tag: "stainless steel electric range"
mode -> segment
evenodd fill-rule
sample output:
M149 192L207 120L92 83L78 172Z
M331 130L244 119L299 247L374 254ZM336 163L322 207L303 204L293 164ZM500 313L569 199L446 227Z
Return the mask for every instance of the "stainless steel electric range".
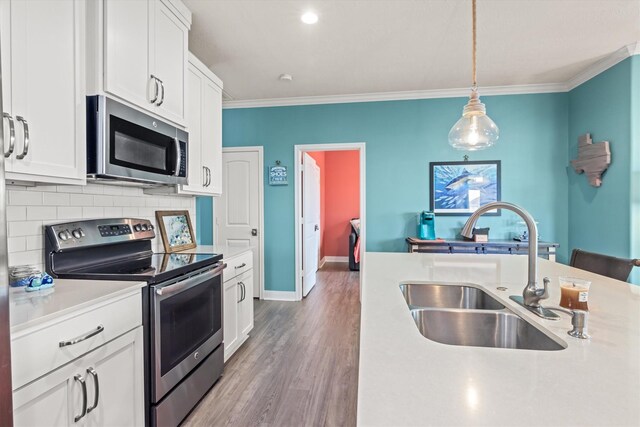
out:
M145 281L149 285L143 289L142 295L145 353L145 397L148 425L174 426L179 424L220 377L223 370L222 293L222 272L226 265L221 262L222 254L152 253L151 241L156 235L151 221L140 219L119 218L113 219L85 220L45 226L45 247L46 271L54 277L72 279Z

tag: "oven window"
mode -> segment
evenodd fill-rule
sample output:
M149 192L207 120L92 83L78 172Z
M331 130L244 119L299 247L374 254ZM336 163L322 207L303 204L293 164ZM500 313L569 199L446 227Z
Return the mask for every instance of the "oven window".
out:
M176 161L176 152L175 139L168 136L135 124L114 116L110 116L110 163L133 169L166 175L170 175L174 173Z
M214 334L221 329L221 313L222 309L220 275L201 284L167 298L160 303L161 375L164 375L189 355Z

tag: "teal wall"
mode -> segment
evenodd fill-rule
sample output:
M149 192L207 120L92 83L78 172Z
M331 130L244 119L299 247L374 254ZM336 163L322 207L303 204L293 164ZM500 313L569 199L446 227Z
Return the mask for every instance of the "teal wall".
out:
M631 212L629 199L631 188L630 172L631 164L631 122L630 118L631 98L631 59L627 59L569 92L569 157L573 159L577 156L578 137L586 132L590 132L594 142L609 140L612 154L612 163L604 175L602 186L597 188L590 185L585 175L578 175L571 169L568 174L569 180L569 246L622 257L630 257L630 230Z
M199 245L213 245L213 197L196 197L196 240Z
M366 142L366 174L367 251L406 251L404 237L415 234L416 213L429 207L429 161L461 160L464 153L451 149L447 142L448 130L459 117L466 98L418 100L243 109L225 109L223 113L223 146L264 146L265 166L272 165L279 160L293 172L293 145L345 142ZM566 261L568 252L568 194L567 181L568 97L566 93L519 95L484 97L489 114L500 127L501 135L498 146L485 151L470 154L470 160L502 160L502 199L518 204L529 210L538 221L542 239L560 242L560 261ZM294 188L290 177L290 185L277 187L265 185L265 287L269 290L294 291ZM502 216L481 218L479 225L491 227L491 238L511 238L511 232L520 228L517 217L509 212L503 212ZM456 237L466 217L438 217L436 221L437 235L446 238Z
M631 240L631 257L636 258L640 258L640 56L635 56L631 58L631 114L630 114L632 138L631 155L632 162L631 167ZM631 277L631 283L640 284L640 268L635 268Z

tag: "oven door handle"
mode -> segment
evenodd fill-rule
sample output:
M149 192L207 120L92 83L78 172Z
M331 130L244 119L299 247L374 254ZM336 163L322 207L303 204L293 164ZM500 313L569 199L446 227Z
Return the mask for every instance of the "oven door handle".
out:
M178 293L202 281L202 275L198 275L196 276L174 284L156 288L155 293L159 296L168 296L173 294ZM214 277L222 273L223 269L227 267L227 264L223 263L218 263L215 268L202 274L209 276Z

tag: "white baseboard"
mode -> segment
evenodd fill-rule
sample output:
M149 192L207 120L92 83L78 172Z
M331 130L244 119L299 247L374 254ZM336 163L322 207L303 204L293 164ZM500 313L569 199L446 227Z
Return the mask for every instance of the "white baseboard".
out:
M327 262L326 257L324 257L320 260L319 264L318 269L321 269L325 264Z
M295 291L281 291L263 290L262 300L286 301L296 301L296 295Z
M335 262L348 263L349 261L349 257L347 256L325 256L323 259L324 262Z

